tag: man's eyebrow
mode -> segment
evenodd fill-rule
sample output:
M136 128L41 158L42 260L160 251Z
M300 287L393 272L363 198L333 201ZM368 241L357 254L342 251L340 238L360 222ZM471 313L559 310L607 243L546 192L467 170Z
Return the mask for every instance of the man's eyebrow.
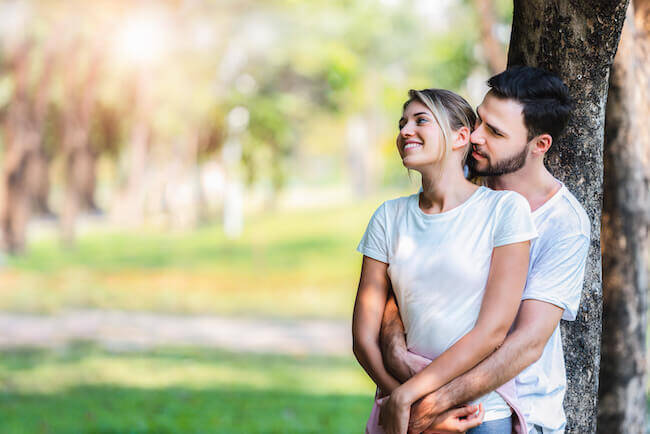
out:
M488 127L497 133L505 137L507 137L507 134L498 128L489 123L485 122Z
M476 109L477 118L485 122L486 125L492 130L501 135L505 137L508 137L508 135L504 132L498 128L493 125L482 119L479 113L479 110L480 106L477 106Z

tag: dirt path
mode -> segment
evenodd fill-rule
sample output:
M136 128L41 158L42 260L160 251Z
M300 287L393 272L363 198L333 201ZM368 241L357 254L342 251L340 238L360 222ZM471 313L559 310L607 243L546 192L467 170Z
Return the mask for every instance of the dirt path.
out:
M187 316L134 312L93 310L75 310L52 316L6 313L0 313L0 349L22 347L51 348L62 347L74 341L90 341L109 348L130 349L146 349L161 346L199 346L231 350L268 353L299 354L351 355L350 324L343 321L315 320L282 320L220 317L216 316Z

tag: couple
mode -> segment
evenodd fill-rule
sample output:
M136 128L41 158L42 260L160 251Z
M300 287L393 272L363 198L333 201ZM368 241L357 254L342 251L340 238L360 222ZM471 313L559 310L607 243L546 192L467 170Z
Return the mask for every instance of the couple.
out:
M354 354L379 389L366 431L370 433L442 432L497 433L563 433L566 421L562 405L566 387L565 371L559 321L576 319L589 244L590 222L576 198L544 167L544 156L566 125L572 106L568 90L559 78L544 70L528 67L512 67L488 80L490 90L475 113L465 100L452 92L436 89L409 92L398 127L397 148L405 166L422 174L422 190L417 194L384 202L375 212L357 249L364 255L353 319ZM486 187L473 184L463 176L466 163L472 175L483 177Z

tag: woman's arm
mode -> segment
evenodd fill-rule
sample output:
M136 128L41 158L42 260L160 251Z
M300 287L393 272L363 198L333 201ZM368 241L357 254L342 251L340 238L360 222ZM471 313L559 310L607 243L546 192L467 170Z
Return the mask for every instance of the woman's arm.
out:
M433 361L429 366L395 390L391 397L394 405L407 407L425 395L439 388L475 366L501 345L516 316L526 279L529 260L529 241L501 246L494 248L487 284L478 318L472 330L465 335Z
M391 393L400 383L386 371L383 363L379 345L379 331L390 284L387 272L387 264L368 257L364 255L363 260L360 280L354 308L352 327L353 341L353 351L358 361L371 378L384 393Z

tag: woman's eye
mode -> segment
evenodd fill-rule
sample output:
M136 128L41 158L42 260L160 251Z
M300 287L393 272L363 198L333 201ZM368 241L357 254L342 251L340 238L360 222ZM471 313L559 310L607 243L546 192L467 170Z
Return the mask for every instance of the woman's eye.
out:
M416 123L419 124L426 123L428 120L425 118L420 118L418 119L417 119Z

